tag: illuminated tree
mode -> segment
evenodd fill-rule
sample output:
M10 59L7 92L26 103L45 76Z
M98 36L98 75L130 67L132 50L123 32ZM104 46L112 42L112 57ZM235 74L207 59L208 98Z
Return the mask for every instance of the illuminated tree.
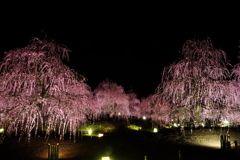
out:
M140 110L140 114L142 117L151 118L152 108L153 104L154 106L153 100L153 96L155 96L151 94L146 97L142 97L141 99L141 102L139 106Z
M0 108L1 120L10 135L14 130L16 135L19 134L26 133L30 139L33 129L35 129L35 136L39 128L45 131L48 136L53 129L62 138L67 131L75 135L77 128L86 121L86 115L90 113L89 107L92 96L89 86L85 82L85 78L79 75L74 71L68 68L61 60L63 58L68 58L69 51L65 46L57 44L54 40L42 40L34 37L28 46L7 52L0 66L1 75L0 76L0 101Z
M182 124L187 121L192 121L196 127L201 122L205 122L206 119L210 120L218 120L224 113L223 111L229 103L226 96L228 91L228 84L227 80L229 77L229 72L227 68L228 63L225 52L219 49L215 49L211 43L210 38L202 41L196 40L187 40L183 46L182 53L183 59L164 68L162 76L162 80L160 84L157 89L156 94L161 94L163 99L166 99L172 106L172 112L173 116L177 118Z
M137 97L137 93L136 95L133 91L129 91L127 94L127 95L129 98L129 107L130 115L135 117L139 117L140 115L140 108L139 110L140 101Z
M152 98L153 103L152 101L153 105L154 104L152 107L152 111L151 118L153 122L161 127L166 125L170 123L171 119L171 107L170 103L163 99L162 100L162 96L157 95L153 95Z
M150 96L141 99L140 109L141 111L141 115L151 119L153 125L162 127L163 126L167 124L169 124L171 117L171 107L169 103L163 99L162 100L162 96L155 94L151 95L148 95Z
M126 118L130 116L129 105L129 98L125 92L122 86L117 85L117 83L106 81L102 81L94 91L94 97L95 105L98 106L102 115L109 115L110 117L114 116L115 117Z

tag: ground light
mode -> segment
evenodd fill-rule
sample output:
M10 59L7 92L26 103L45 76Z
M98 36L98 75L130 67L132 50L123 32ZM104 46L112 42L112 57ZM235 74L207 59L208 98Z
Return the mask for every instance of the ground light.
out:
M0 145L2 143L4 139L4 134L3 136L4 130L4 128L0 128Z
M230 125L230 122L229 121L225 119L223 122L222 127L225 127Z
M93 134L92 133L92 129L89 129L88 132L89 135Z
M98 136L99 137L103 137L104 134L103 133L99 133Z
M227 120L222 121L225 123L223 124L229 124L229 121Z
M110 160L110 157L102 157L102 160Z
M157 127L156 129L155 127L153 130L154 133L157 133L158 131Z

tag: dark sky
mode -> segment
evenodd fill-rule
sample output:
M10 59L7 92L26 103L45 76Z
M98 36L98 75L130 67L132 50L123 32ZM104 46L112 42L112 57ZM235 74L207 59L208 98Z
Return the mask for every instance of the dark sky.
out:
M43 32L56 41L65 45L71 50L69 66L85 76L88 80L87 83L91 86L92 90L101 82L107 78L115 82L124 87L126 91L132 89L139 97L144 97L154 93L161 80L161 72L164 66L173 62L179 59L179 53L184 42L192 37L203 38L210 37L214 46L222 48L227 54L232 63L237 63L238 49L238 41L240 38L239 16L237 14L226 12L227 7L223 8L214 7L214 11L211 7L203 8L192 4L192 7L183 7L178 5L150 4L96 4L92 5L63 3L61 4L47 4L39 3L21 7L17 4L4 8L1 15L1 53L20 47L25 47L32 37L40 37L44 35Z

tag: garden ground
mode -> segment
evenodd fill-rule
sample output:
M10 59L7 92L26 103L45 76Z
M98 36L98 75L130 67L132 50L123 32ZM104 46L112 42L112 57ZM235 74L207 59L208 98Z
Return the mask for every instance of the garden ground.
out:
M231 143L231 150L220 150L220 142L219 138L221 134L227 132L227 128L217 128L213 129L205 128L198 128L193 130L187 129L182 133L177 129L163 129L156 133L150 132L146 130L131 130L128 128L121 126L115 131L108 131L103 137L91 136L78 136L76 143L66 138L64 141L60 141L58 136L56 139L53 135L49 139L44 137L44 135L40 135L32 138L30 143L27 142L27 137L23 137L19 143L18 141L18 137L10 136L12 137L5 137L4 142L0 146L0 160L7 160L11 159L22 160L44 160L48 159L48 144L55 144L59 143L59 159L64 160L101 160L101 156L109 156L113 160L178 160L179 156L183 160L197 160L220 159L226 158L229 159L240 159L237 155L234 141L240 142L240 131L231 127L229 131Z

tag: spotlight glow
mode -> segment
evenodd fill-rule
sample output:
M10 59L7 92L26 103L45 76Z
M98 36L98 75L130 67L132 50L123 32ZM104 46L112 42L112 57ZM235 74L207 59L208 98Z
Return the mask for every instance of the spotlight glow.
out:
M99 137L103 137L104 134L103 133L99 133L98 136Z
M92 135L92 129L89 129L88 132L89 135Z
M225 124L229 124L229 121L225 120L222 122Z
M102 160L110 160L110 157L102 157Z

